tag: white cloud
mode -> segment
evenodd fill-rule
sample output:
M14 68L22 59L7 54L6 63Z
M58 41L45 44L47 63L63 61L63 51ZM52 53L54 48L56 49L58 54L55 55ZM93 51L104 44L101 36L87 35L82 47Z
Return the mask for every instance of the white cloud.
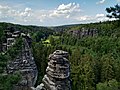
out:
M67 4L66 5L64 4L59 5L57 9L53 10L52 14L51 12L49 16L52 17L61 17L61 16L65 18L68 18L75 13L80 12L80 8L79 4L71 3Z
M18 8L13 7L0 5L0 21L4 21L17 23L22 24L29 24L46 25L51 25L62 24L79 23L93 22L100 21L104 21L109 19L103 14L102 13L94 15L95 16L84 15L84 11L83 13L81 9L80 10L80 5L75 3L71 3L67 4L62 4L57 7L57 8L50 10L33 10L32 8L26 7L22 8L16 7Z
M117 0L117 2L120 2L120 0Z
M106 16L103 14L96 14L96 18L100 18Z
M103 14L97 14L94 16L90 16L86 15L82 16L76 18L77 21L88 22L96 22L109 20L109 18L108 18Z
M32 20L33 21L34 21L42 23L46 21L48 21L48 19L50 19L49 15L51 12L51 10L34 10L33 14L32 12L32 18L31 16Z
M0 21L1 19L4 20L8 19L6 20L13 19L11 20L21 21L19 22L24 21L25 21L25 22L29 20L28 16L29 18L31 15L31 10L32 12L31 8L26 8L23 10L18 10L14 8L8 6L4 6L0 5Z
M105 14L96 14L95 19L98 21L105 21L110 19L108 18L107 18Z
M70 16L71 15L67 15L66 18L69 18Z
M0 11L3 12L4 11L5 12L9 10L11 8L7 6L4 6L0 5Z
M106 1L104 0L100 0L100 1L95 4L102 4Z
M81 21L86 21L90 20L91 17L87 15L83 15L85 16L79 16L75 18L76 20Z
M6 14L7 16L9 9L10 11L10 7L6 6L4 6L0 5L0 19L5 18L3 17L7 17Z

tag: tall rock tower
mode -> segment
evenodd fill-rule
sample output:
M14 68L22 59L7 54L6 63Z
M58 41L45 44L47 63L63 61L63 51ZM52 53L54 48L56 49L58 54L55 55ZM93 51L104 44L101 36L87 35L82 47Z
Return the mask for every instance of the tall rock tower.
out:
M34 89L35 90L71 90L70 80L69 76L70 78L70 67L69 62L67 58L68 58L68 52L67 52L60 50L56 50L54 53L49 55L49 59L48 66L46 70L46 75L44 75L43 82L43 83L36 87L38 88Z

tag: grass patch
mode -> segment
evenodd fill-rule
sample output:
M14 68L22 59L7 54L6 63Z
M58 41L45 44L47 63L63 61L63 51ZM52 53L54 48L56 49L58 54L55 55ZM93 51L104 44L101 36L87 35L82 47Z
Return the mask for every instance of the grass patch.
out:
M55 36L53 35L51 36L55 39L59 39L60 36Z
M44 40L46 41L42 41L43 45L47 46L51 46L50 41L49 39Z
M42 41L43 45L47 46L51 46L50 39L50 35L47 39ZM56 36L52 35L51 37L55 40L59 39L60 36Z
M47 38L46 40L42 42L46 43L50 43L50 40L48 39Z

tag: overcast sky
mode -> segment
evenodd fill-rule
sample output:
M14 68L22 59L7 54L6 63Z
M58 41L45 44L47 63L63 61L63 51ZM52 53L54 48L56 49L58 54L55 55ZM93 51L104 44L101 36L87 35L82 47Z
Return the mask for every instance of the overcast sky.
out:
M113 6L117 4L120 4L120 0L0 0L0 22L8 22L20 24L27 25L31 25L48 26L64 25L69 24L77 24L94 22L105 21L109 19L107 18L106 17L106 13L105 8L108 7Z

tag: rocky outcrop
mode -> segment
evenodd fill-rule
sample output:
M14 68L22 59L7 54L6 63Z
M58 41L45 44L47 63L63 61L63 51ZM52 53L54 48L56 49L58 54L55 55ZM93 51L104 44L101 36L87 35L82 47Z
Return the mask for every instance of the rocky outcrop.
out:
M15 74L16 72L20 72L21 76L22 76L20 81L16 84L14 86L12 90L30 90L30 87L33 87L35 85L37 78L38 73L37 71L37 67L34 60L32 53L27 40L24 38L23 39L23 43L21 53L18 55L16 59L8 63L7 68L7 73L10 74Z
M56 50L54 53L49 55L49 59L48 66L46 70L46 75L44 75L43 81L44 82L35 88L31 88L34 90L71 90L70 79L70 67L69 62L67 58L68 58L68 52L67 52L60 50Z
M90 29L84 28L83 28L79 30L72 30L68 31L68 34L72 34L70 35L81 38L83 37L90 36L97 36L98 34L98 30L94 28L88 28Z
M16 38L20 37L21 33L20 31L15 31L5 30L5 36L3 37L5 37L2 44L2 50L3 52L7 51L10 47L14 45L16 41Z

